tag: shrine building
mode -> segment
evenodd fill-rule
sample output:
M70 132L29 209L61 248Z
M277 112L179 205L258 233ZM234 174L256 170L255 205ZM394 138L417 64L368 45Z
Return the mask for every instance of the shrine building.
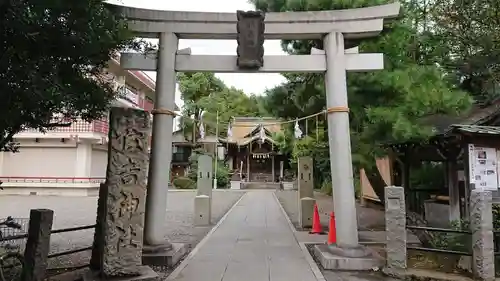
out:
M230 168L233 172L233 177L239 177L242 181L249 182L277 182L280 176L284 175L284 170L288 164L287 156L281 154L275 142L272 137L273 134L282 130L281 126L276 119L267 117L235 117L231 125L231 134L226 138L219 138L219 143L226 148L226 160Z

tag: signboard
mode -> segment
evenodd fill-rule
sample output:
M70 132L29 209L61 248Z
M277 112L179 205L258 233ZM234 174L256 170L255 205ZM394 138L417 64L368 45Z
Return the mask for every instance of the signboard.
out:
M498 185L499 181L498 177L497 152L495 148L485 147L476 146L472 144L469 144L469 180L471 184L475 184L475 189L494 190L498 190Z
M241 69L257 70L263 66L264 62L263 58L264 54L264 32L265 28L264 19L264 15L258 11L250 11L246 12L242 11L237 11L237 41L238 45L237 50L237 66Z

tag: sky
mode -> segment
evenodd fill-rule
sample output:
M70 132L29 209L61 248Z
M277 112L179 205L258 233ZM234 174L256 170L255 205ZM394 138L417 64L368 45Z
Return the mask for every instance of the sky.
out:
M254 10L253 5L248 4L247 0L148 0L110 0L109 2L127 6L161 10L219 12L235 12L238 10ZM226 85L230 87L233 86L244 91L246 94L263 94L266 88L272 88L285 80L280 74L270 73L243 74L237 73L219 73L215 75L223 80ZM179 49L190 47L193 55L236 55L237 44L235 40L180 40L179 45ZM281 50L280 40L266 40L264 46L266 55L282 55L286 54ZM182 106L182 101L180 97L180 93L177 89L176 96L176 102L178 106ZM156 72L146 72L154 80L156 76Z

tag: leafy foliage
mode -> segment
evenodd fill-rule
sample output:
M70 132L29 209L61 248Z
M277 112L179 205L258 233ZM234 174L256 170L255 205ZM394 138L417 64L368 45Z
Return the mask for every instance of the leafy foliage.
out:
M500 93L500 2L495 0L445 0L436 2L432 7L432 19L435 24L433 29L437 37L441 38L441 47L445 50L447 55L442 57L441 64L449 73L451 78L463 89L471 93L480 102L487 103L493 99L498 98Z
M227 125L233 116L259 116L263 111L262 98L255 96L248 96L242 91L232 87L228 87L212 73L180 73L178 76L179 88L182 94L182 98L184 102L183 115L192 118L183 118L181 124L186 136L191 140L196 140L199 136L197 129L198 124L191 119L199 120L203 118L206 134L215 134L218 113L219 128L218 129L219 135L225 135L227 131Z
M190 178L184 177L176 177L172 182L173 186L178 189L196 189L196 182L193 182Z
M54 113L70 121L80 117L87 121L100 118L107 109L111 101L117 97L112 82L102 74L109 60L119 50L127 48L139 49L141 42L134 41L125 23L117 12L107 7L103 0L77 1L57 1L7 0L0 3L0 55L0 97L2 101L0 105L0 150L13 150L12 137L17 133L27 128L46 130L62 124L53 121Z

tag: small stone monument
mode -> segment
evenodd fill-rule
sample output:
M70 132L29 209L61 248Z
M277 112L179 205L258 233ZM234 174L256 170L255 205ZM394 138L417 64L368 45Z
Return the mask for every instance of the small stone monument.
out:
M298 188L298 195L299 217L298 219L300 227L304 228L312 226L313 207L315 202L314 200L313 187L313 161L312 157L307 156L298 158L298 172L297 176Z
M211 198L212 196L213 171L213 158L208 155L200 155L198 159L198 164L197 187L197 195L205 195Z
M407 251L406 247L407 241L406 220L405 196L403 187L389 186L385 188L385 212L386 236L387 268L391 270L403 270L407 268Z
M197 196L195 197L194 208L195 217L194 221L195 226L210 225L211 221L211 207L212 191L213 169L213 160L211 156L205 155L201 155L198 159L197 192Z
M492 192L476 189L471 191L470 202L470 228L472 232L472 267L474 276L480 280L492 281L495 280L495 265L493 227L492 202Z
M94 270L87 272L84 276L84 280L105 280L109 279L118 280L149 280L159 276L150 268L142 265L143 232L144 222L146 187L145 183L148 159L148 141L150 133L150 127L149 112L128 108L115 107L111 109L109 130L108 163L106 174L106 183L101 186L99 202L98 219L92 259L91 263Z

